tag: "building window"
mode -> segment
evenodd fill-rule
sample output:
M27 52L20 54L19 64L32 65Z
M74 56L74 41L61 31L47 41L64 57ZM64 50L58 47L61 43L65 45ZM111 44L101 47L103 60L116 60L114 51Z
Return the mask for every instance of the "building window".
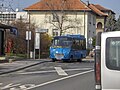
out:
M89 24L91 24L91 15L89 15L89 19L87 20L89 20Z
M97 29L102 29L102 24L103 23L99 22L97 24Z
M0 14L0 19L16 19L16 14Z
M58 29L53 29L53 36L58 36Z
M93 15L93 25L95 25L95 17Z

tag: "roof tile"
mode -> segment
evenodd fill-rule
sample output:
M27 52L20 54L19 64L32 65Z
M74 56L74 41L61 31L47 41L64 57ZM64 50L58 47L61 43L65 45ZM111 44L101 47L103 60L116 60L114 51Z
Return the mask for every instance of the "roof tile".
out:
M93 11L94 12L99 15L102 16L106 16L108 15L102 12L102 11L97 8L96 8L94 4L90 4L89 6Z
M39 11L48 10L60 10L64 9L65 10L92 10L88 7L86 6L88 5L84 4L81 0L42 0L24 9L25 10L41 10Z
M94 6L98 9L102 11L110 11L110 9L108 9L98 4L94 4Z

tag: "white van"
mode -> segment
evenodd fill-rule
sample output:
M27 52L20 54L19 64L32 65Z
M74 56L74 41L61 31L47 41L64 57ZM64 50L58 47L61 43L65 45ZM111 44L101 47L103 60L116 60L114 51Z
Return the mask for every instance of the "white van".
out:
M98 33L96 41L95 58L95 73L96 87L95 85L96 90L120 90L120 31L113 31L115 32L110 32Z

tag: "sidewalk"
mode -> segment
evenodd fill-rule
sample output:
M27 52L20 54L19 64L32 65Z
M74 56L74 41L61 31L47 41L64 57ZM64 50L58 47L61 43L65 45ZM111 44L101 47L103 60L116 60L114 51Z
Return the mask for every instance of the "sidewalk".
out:
M82 59L84 61L94 61L94 57L89 56L85 56L87 57Z
M11 62L4 63L0 63L0 75L5 74L16 71L20 70L33 66L37 65L41 63L47 62L49 60L43 60L45 59L41 60L35 60L31 59L27 59L25 60L18 60Z

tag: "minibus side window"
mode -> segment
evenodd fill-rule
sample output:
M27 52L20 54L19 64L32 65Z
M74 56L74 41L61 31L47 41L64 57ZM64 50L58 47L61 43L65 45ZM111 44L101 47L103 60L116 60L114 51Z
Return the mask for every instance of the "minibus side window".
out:
M110 37L106 39L106 64L107 68L114 70L120 70L120 37Z

